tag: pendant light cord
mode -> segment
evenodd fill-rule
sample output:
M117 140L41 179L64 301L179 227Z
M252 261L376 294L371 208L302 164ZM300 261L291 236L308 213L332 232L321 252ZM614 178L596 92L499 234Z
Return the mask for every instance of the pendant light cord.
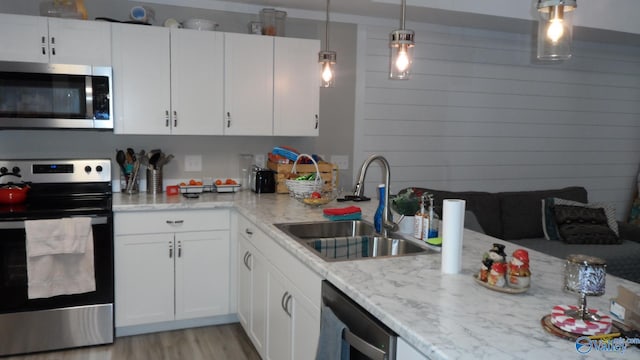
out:
M406 7L406 0L402 0L401 13L401 30L405 30L405 25Z
M326 13L325 32L325 50L328 51L329 51L329 8L330 0L327 0Z

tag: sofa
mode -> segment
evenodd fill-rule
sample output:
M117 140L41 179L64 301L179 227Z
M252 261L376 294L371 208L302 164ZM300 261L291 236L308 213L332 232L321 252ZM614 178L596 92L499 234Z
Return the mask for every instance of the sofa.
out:
M640 227L616 221L614 210L605 204L589 204L586 188L574 186L560 189L510 192L448 191L424 188L410 188L402 190L399 194L412 190L417 197L426 192L433 195L436 213L441 216L442 203L443 199L464 199L466 203L465 227L482 232L489 236L508 241L516 245L534 250L563 259L572 254L582 254L599 257L607 261L607 273L629 280L640 283Z

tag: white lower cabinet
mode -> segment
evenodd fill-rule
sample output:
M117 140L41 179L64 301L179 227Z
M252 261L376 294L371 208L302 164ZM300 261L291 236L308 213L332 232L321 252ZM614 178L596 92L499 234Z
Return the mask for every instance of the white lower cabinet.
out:
M238 280L238 315L240 322L259 354L263 355L266 347L267 295L267 263L264 257L241 235L238 239L238 255L237 262L238 268L237 272Z
M238 314L242 325L256 348L263 359L278 360L296 359L294 360L315 359L320 327L321 277L308 268L245 218L239 215L238 226Z
M230 215L228 210L189 211L163 211L115 213L114 218L115 245L115 313L116 327L148 324L168 321L189 319L230 314L230 248L229 223Z

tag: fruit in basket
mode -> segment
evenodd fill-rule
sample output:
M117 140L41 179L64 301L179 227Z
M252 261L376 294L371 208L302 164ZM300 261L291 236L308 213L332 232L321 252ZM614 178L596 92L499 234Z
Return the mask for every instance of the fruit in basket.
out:
M223 183L221 179L217 179L216 181L215 179L215 185L222 185Z
M311 194L311 198L314 199L320 199L322 198L322 194L319 192L314 192Z
M225 184L228 185L237 185L237 182L235 180L228 178L225 180Z

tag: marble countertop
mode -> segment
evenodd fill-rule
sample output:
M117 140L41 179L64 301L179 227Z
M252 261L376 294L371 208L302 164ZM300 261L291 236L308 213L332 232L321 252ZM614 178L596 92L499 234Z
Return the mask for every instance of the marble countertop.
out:
M576 350L575 342L564 340L549 334L541 327L540 318L550 313L553 306L564 304L577 304L577 296L563 291L563 261L529 249L532 277L532 287L524 294L510 294L493 291L476 284L472 276L479 268L482 254L491 248L494 242L505 244L509 255L517 248L515 244L496 239L468 230L464 232L462 273L453 275L445 275L440 272L440 253L433 253L395 258L386 258L326 263L275 227L274 223L311 221L323 219L321 210L303 205L285 195L260 194L244 191L233 194L204 194L198 199L186 199L180 196L114 194L114 211L127 211L232 207L252 221L273 239L323 277L331 282L430 359L486 358L499 359L552 359L582 356ZM623 285L640 294L640 285L608 274L605 296L588 298L588 306L608 314L609 299L616 296L618 285ZM640 357L640 349L630 347L624 354L592 350L589 354L590 358L608 358ZM377 203L373 202L355 204L363 208L363 219L371 221ZM331 203L335 207L351 205Z

